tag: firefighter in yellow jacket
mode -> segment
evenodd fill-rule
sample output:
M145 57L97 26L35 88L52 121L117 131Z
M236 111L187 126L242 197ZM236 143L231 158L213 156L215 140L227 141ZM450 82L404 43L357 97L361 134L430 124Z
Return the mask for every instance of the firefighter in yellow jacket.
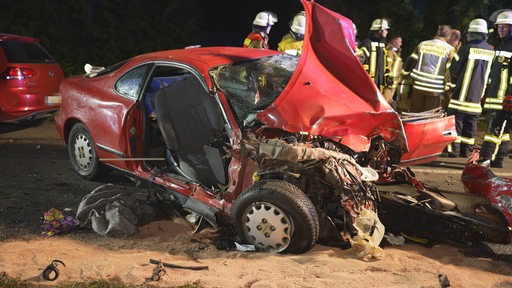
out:
M442 107L446 87L450 87L449 82L450 77L449 70L452 58L456 55L456 49L447 43L451 31L451 27L447 25L441 25L438 30L434 39L424 41L419 44L405 62L402 74L403 78L409 78L413 80L410 112L422 112Z
M398 85L401 80L401 74L403 63L402 64L401 52L402 38L399 36L393 36L386 47L387 53L386 61L387 67L385 77L385 86L383 91L383 95L389 103L394 103L394 96L397 89Z
M306 20L305 13L306 12L302 11L295 16L290 24L290 28L288 33L283 36L282 40L278 44L278 51L281 51L291 55L300 56L302 52L303 43L305 30Z

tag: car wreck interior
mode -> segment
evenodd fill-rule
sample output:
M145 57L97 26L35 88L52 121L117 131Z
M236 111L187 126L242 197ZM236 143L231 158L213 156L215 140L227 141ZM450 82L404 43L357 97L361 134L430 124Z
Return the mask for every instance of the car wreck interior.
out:
M226 183L226 175L223 161L222 146L226 144L223 139L225 134L225 122L221 111L215 99L205 90L200 82L189 72L183 73L184 69L166 69L158 71L150 82L145 101L147 107L151 105L146 111L149 125L147 125L149 143L146 144L146 150L149 157L164 157L166 162L158 161L146 161L150 167L169 168L171 172L179 175L192 182L201 183L208 187L212 187Z

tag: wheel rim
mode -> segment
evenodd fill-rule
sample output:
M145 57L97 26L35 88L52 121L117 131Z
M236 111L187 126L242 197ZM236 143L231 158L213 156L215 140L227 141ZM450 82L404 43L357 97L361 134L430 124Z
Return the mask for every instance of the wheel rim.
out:
M83 134L79 134L75 137L74 146L74 150L75 160L79 168L86 171L92 167L93 155L91 144L88 138Z
M276 252L280 252L286 249L290 243L293 230L293 222L281 209L272 204L264 202L259 202L248 207L245 214L244 229L249 240L258 248L264 250L275 250Z

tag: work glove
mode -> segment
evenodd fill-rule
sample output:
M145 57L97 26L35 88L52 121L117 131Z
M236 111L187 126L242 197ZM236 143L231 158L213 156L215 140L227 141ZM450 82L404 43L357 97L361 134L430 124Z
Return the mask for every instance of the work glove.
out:
M503 101L502 108L504 112L512 113L512 95L506 95Z
M394 83L394 77L390 75L385 75L385 83L386 87L392 87Z

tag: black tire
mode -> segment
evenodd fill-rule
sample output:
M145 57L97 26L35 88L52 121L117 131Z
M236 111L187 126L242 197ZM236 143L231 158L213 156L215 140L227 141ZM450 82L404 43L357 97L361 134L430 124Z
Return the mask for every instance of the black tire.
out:
M319 218L316 210L310 199L297 187L287 182L280 180L263 180L252 185L237 198L232 208L232 219L235 230L243 240L256 246L258 250L272 251L284 253L303 253L311 249L317 242L319 235Z
M88 180L95 180L101 178L106 171L105 166L99 161L93 140L92 139L88 130L85 125L81 123L77 123L71 129L68 140L68 151L71 163L75 171L82 177Z

